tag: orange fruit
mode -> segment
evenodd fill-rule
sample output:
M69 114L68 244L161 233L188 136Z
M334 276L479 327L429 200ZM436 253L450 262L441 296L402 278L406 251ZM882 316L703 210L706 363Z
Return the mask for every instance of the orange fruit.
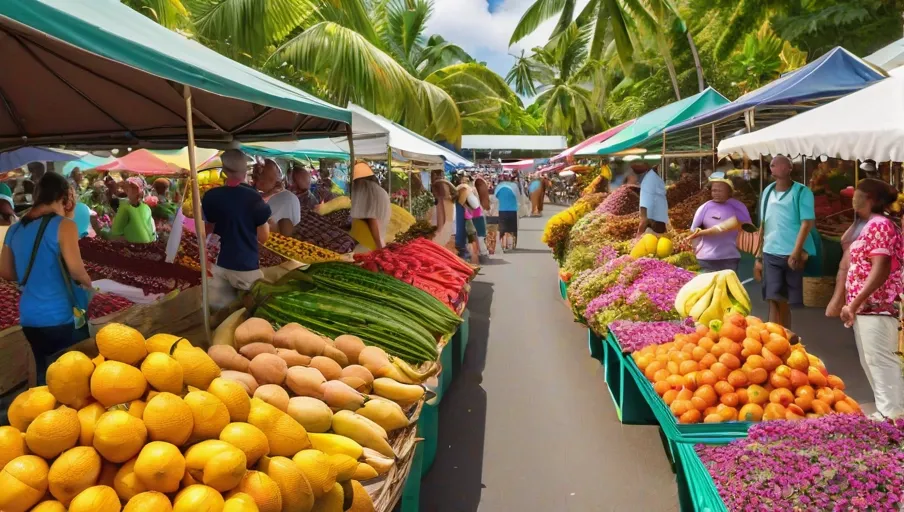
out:
M692 360L686 360L681 363L679 369L679 373L682 375L686 375L690 373L698 370L698 365L696 361Z
M754 404L763 405L769 401L769 394L765 389L758 385L750 385L746 390L749 402Z
M737 393L726 393L720 397L720 402L725 405L731 407L736 407L739 403L739 399Z
M778 388L769 393L769 402L780 404L784 407L787 407L794 402L794 396L792 392L788 389L784 388Z
M814 413L821 415L827 414L832 412L832 408L827 404L825 402L818 399L813 399L810 404L810 409Z
M698 380L700 385L714 385L718 382L718 378L714 372L710 370L703 370L698 373Z
M782 376L774 372L770 375L769 382L774 388L790 388L790 379Z
M661 396L666 405L670 405L677 398L678 390L670 389Z
M657 361L663 364L663 368L668 361L668 353L666 352L658 352L655 357L655 361Z
M833 387L828 385L828 378L818 369L814 367L810 367L807 372L807 376L809 384L816 388L829 387Z
M726 349L724 345L715 344L710 350L710 353L718 358L725 354L726 353Z
M695 346L692 348L691 355L693 360L699 362L708 354L707 350L699 346Z
M800 408L793 404L786 410L784 419L793 421L805 419L805 414Z
M816 391L812 387L808 385L803 386L799 387L794 391L795 397L808 396L815 398L816 396Z
M720 380L726 380L731 370L724 364L720 362L716 362L709 368L716 376Z
M730 340L733 342L738 343L742 342L746 335L746 329L743 329L738 326L731 323L723 323L723 325L719 332L720 336Z
M663 369L656 371L653 377L653 381L655 382L664 381L672 374L668 371L669 370Z
M671 389L679 390L685 386L685 380L682 376L678 375L670 375L664 380L667 382Z
M694 393L690 390L685 388L680 390L679 391L677 398L677 400L685 400L689 401L692 397Z
M765 368L765 360L762 355L758 353L751 355L747 356L744 365L753 368Z
M751 315L745 316L748 326L753 325L761 326L763 325L763 321L759 318Z
M854 399L850 397L846 397L844 401L846 403L851 407L853 408L855 412L861 412L861 409L859 405Z
M764 347L761 352L761 354L764 359L763 367L768 371L774 371L777 367L782 365L782 360L768 349L769 348Z
M636 364L641 371L644 371L650 363L654 360L652 355L635 355L634 358Z
M743 346L739 343L731 341L728 345L727 352L731 354L740 359L741 359L743 351Z
M702 412L706 410L709 406L706 401L702 398L697 396L691 398L691 403L694 408Z
M751 356L759 356L763 347L761 342L755 339L751 338L745 338L742 343L742 349L743 347L742 356L748 358Z
M736 388L740 387L744 387L748 385L748 380L747 376L743 371L739 370L735 370L730 372L727 378L727 382Z
M816 390L816 395L817 399L829 406L833 405L835 400L834 393L831 389L827 388L821 388Z
M718 410L717 412L723 419L723 421L737 421L738 417L738 410L734 407L727 406Z
M714 385L714 389L718 395L722 395L735 392L735 388L730 384L726 381L719 381Z
M723 325L729 323L734 325L742 329L742 330L746 328L747 324L746 318L741 314L736 312L732 312L724 316L723 321Z
M741 405L745 405L750 402L749 397L748 388L741 388L734 391L738 396L740 406Z
M726 353L719 357L719 362L726 366L730 370L736 370L741 367L741 363L738 357L730 353Z
M779 324L771 322L764 323L764 327L769 333L779 335L786 338L786 332L783 326Z
M838 389L832 389L835 402L836 403L840 401L842 401L846 398L846 394L842 391Z
M699 397L703 399L708 406L715 406L718 401L718 396L715 391L713 387L709 385L703 385L694 392L694 397Z
M684 376L684 387L695 391L699 384L698 380L699 378L699 372L692 372Z
M752 325L748 325L745 331L745 339L751 339L755 341L761 342L760 333L760 327Z
M699 324L698 326L697 324L695 331L698 335L703 336L707 336L705 335L709 332L709 328L707 325Z
M768 372L763 368L755 368L746 373L749 382L752 384L761 384L765 383L768 379Z
M719 423L723 422L723 418L718 414L716 413L717 414L712 414L706 415L703 422L706 423Z
M706 337L702 337L697 343L698 346L709 352L713 347L716 343L710 338Z
M669 373L670 374L678 374L679 372L679 362L674 361L670 360L666 365L666 369Z
M684 352L689 355L692 355L693 349L696 348L696 345L685 341L681 348L681 351Z
M816 395L802 395L804 396L799 396L794 399L794 404L801 408L803 411L807 412L812 410L812 404L815 399L814 396Z
M644 374L648 380L656 382L654 381L658 380L654 378L655 373L661 369L665 369L665 365L659 361L652 361L644 370Z
M708 408L704 410L703 415L704 417L709 415L712 414L718 413L718 408L716 407L708 407Z
M843 380L835 375L829 375L826 379L827 386L833 388L838 389L843 391L847 388Z
M666 392L672 388L669 385L666 381L656 381L653 386L655 391L659 396L663 396L665 392Z
M785 419L785 415L786 411L785 407L780 404L776 403L770 403L765 406L763 416L764 421L768 420Z
M679 422L685 424L700 423L702 416L700 411L695 409L691 409L679 417Z
M843 413L850 414L856 412L853 407L850 406L846 401L842 400L835 403L834 410L839 413Z
M691 409L694 409L690 401L688 400L674 400L670 405L670 409L673 414L677 417L679 417Z
M763 409L759 405L750 403L743 406L738 413L738 420L745 421L758 422L762 420L764 413Z
M717 357L710 353L708 353L699 361L698 365L700 369L709 369L713 364L717 362Z
M768 340L765 344L765 347L771 352L780 357L781 357L790 351L790 344L784 336L777 334L770 334Z

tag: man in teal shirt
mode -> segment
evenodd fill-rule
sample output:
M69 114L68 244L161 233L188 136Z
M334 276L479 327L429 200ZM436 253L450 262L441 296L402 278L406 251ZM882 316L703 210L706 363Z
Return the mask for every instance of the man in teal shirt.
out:
M791 180L792 163L787 157L779 155L772 159L770 167L775 182L766 188L760 200L760 221L761 253L757 258L754 270L755 277L763 283L763 298L769 303L769 321L779 324L791 328L791 306L803 305L803 287L804 267L809 257L816 257L816 247L809 235L815 223L814 198L812 191L802 184Z

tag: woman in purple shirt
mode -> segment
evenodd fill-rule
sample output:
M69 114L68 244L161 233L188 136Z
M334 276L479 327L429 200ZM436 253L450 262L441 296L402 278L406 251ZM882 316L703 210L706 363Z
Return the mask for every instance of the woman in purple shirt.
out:
M695 240L695 253L702 271L711 272L729 269L737 272L740 259L740 253L737 247L738 230L743 225L751 223L751 217L745 205L732 197L734 189L732 182L721 173L714 173L709 180L711 188L712 199L698 208L691 226L692 235L690 239Z

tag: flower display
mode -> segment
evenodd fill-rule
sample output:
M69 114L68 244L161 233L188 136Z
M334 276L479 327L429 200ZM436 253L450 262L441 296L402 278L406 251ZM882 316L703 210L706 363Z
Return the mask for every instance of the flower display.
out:
M676 334L689 334L695 331L694 322L689 318L682 321L662 321L656 322L621 320L616 320L609 323L608 328L615 336L624 353L630 353L641 350L645 347L665 343L672 340Z
M784 510L789 511L900 511L904 498L904 420L877 422L858 414L831 414L820 418L795 421L778 420L752 425L747 439L740 439L723 446L697 445L696 450L712 477L728 511Z

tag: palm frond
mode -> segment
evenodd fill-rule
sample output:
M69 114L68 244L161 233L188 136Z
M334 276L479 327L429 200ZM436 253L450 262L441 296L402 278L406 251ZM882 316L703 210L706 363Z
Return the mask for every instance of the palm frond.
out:
M180 0L123 0L123 3L147 16L159 24L168 28L173 29L180 28L189 21L189 11Z
M231 45L233 56L248 54L253 58L260 57L268 44L276 44L317 13L310 0L183 0L184 4L191 12L195 29L200 36L208 40Z
M433 35L428 40L425 46L420 49L415 65L418 75L422 77L428 76L432 73L441 68L456 63L467 63L474 62L474 58L458 45L447 41L439 35Z
M535 79L532 66L528 58L526 58L522 49L521 56L516 58L516 61L504 79L509 85L513 85L517 93L526 96L532 96L536 95Z
M380 47L383 43L375 27L369 8L371 4L366 0L301 0L316 2L318 17L317 21L325 21L332 22L353 30L361 35L372 44Z
M420 56L420 51L424 44L423 34L426 21L432 13L432 4L426 0L391 0L387 7L387 21L389 29L384 35L387 45L396 56L398 60L403 61L411 73L415 70Z
M570 24L574 9L575 0L536 0L525 12L515 28L511 37L509 45L513 45L537 29L540 24L558 14L561 14L557 27Z

